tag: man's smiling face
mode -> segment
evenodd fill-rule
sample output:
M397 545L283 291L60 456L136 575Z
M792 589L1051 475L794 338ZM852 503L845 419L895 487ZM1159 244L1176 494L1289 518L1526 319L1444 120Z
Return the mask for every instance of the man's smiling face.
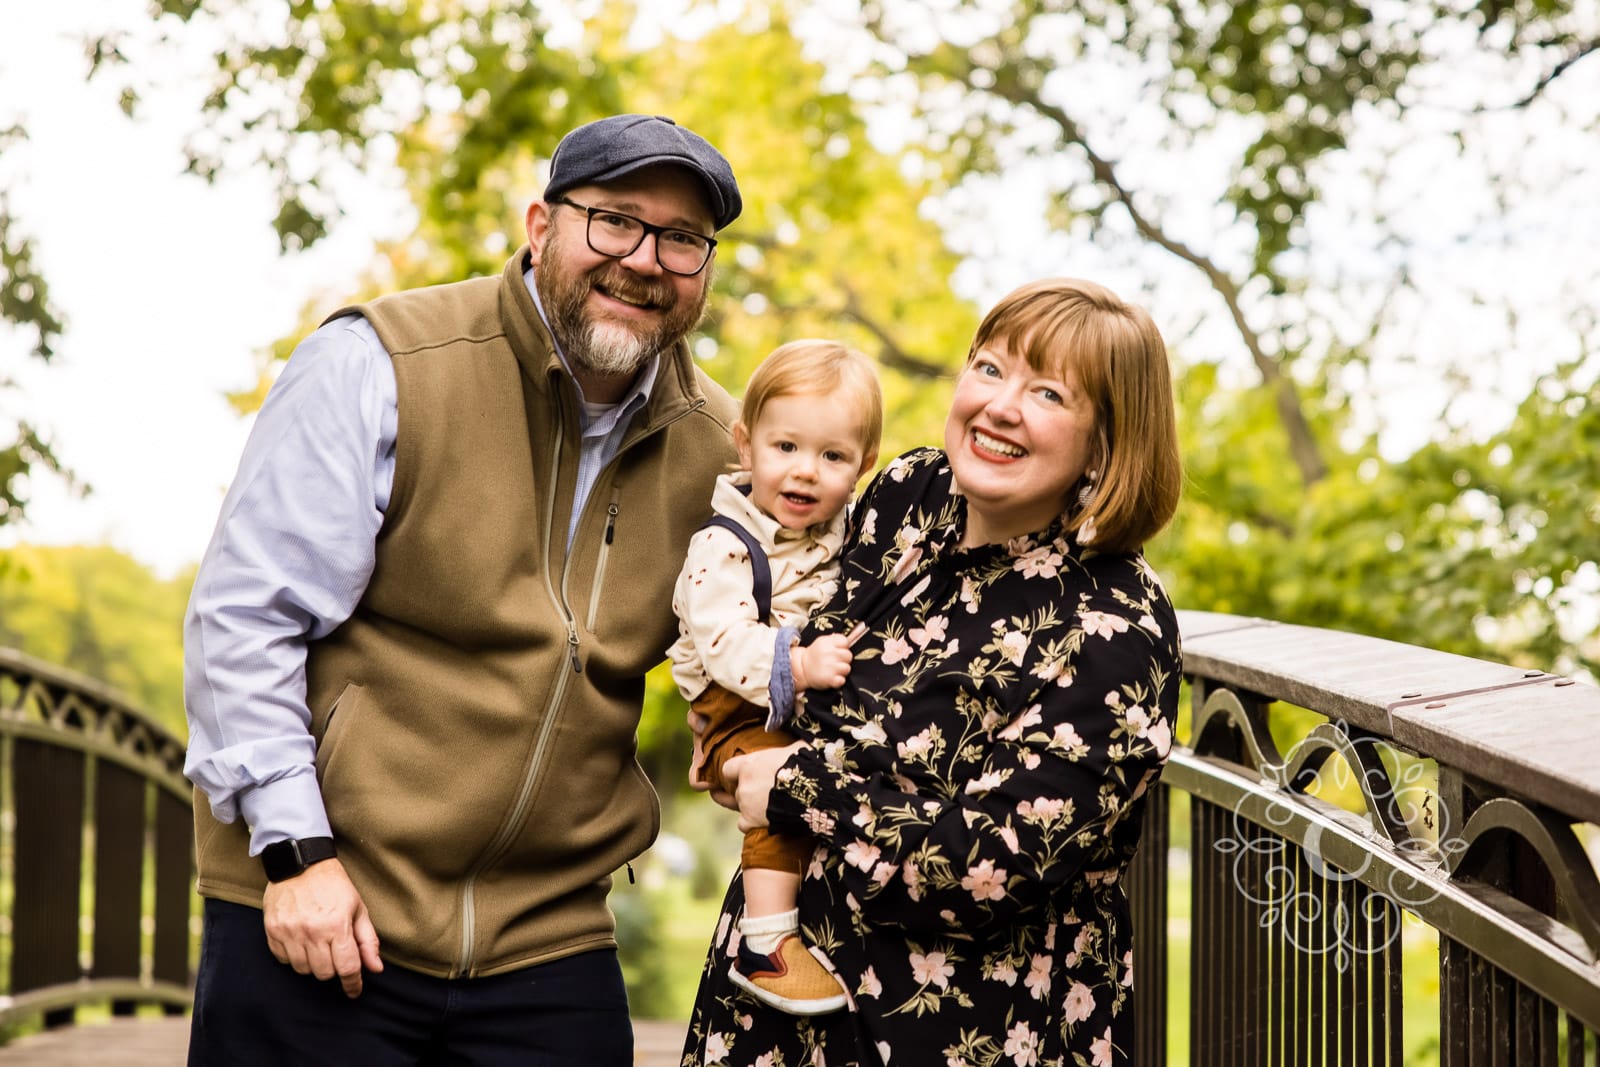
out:
M700 319L708 292L711 266L691 277L663 271L656 259L656 235L647 235L636 250L624 257L608 257L590 249L586 236L588 217L582 209L539 202L530 207L527 221L538 292L553 333L576 373L630 379L644 363L688 333ZM711 236L714 227L699 179L679 167L656 166L639 170L614 181L575 188L563 195L587 206L623 212L656 225L673 227Z

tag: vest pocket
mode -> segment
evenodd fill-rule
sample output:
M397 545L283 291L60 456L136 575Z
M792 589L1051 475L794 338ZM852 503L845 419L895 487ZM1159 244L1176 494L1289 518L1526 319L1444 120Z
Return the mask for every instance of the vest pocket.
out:
M332 760L340 739L348 732L347 727L364 702L365 688L355 683L348 683L331 706L318 734L315 763L318 780L322 781L328 765Z

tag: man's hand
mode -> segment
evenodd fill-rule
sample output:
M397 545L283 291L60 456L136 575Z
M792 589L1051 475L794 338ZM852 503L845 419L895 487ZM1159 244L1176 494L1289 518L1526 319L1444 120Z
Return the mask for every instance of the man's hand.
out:
M296 876L267 886L263 900L264 925L269 946L274 956L301 974L312 974L324 981L337 975L347 996L353 998L361 993L363 967L376 973L384 969L379 953L379 939L362 899L337 858L315 863Z
M796 692L808 689L831 689L843 685L849 674L853 658L848 635L830 634L818 638L809 645L793 647L790 653L790 666Z

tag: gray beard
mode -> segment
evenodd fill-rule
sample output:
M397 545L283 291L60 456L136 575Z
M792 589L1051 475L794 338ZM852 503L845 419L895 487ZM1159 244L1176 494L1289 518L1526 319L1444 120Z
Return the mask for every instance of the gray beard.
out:
M620 324L609 322L579 323L574 330L558 329L552 323L552 328L561 341L564 352L572 362L587 371L604 376L630 376L651 359L665 346L656 344L656 338L639 336Z

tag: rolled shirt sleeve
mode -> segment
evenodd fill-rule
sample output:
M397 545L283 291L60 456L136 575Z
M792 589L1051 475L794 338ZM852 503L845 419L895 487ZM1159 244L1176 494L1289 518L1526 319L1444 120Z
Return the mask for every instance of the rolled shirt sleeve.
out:
M185 773L208 797L214 816L227 823L242 816L251 829L251 854L278 840L330 833L315 773L305 674L307 641L325 636L348 618L363 595L374 566L376 540L393 482L398 397L391 361L367 321L349 316L320 327L296 348L258 414L195 581L185 621L185 694L190 736Z

